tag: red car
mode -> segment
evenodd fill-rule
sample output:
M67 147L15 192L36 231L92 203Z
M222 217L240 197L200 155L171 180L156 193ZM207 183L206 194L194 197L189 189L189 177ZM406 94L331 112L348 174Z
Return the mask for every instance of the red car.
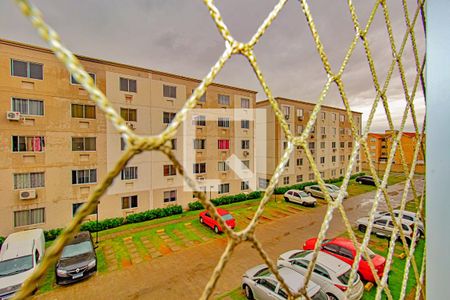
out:
M200 213L199 218L200 223L204 224L208 226L214 230L217 233L223 232L223 231L219 223L213 219L207 211L204 211ZM225 209L217 208L217 210L219 214L228 226L232 229L234 229L235 225L235 220L233 216L226 210Z
M334 238L325 240L322 244L321 251L328 253L349 264L352 265L356 254L356 250L351 240L343 238ZM358 272L363 279L371 282L375 282L375 280L366 258L364 253L361 258L359 265ZM374 253L367 247L367 251L371 259L379 277L381 278L385 265L386 259L382 256L378 255ZM312 238L307 240L303 246L303 250L313 250L316 244L317 238Z

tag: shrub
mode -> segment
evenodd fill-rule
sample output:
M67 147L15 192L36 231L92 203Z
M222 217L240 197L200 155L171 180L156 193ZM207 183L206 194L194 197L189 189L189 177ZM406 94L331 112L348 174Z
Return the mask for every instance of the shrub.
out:
M0 236L0 249L1 247L1 246L6 238L2 236Z
M194 201L196 202L192 202L188 203L188 207L190 211L200 210L204 208L204 206L198 201Z
M215 206L219 206L234 203L240 202L248 200L257 199L261 197L262 192L260 191L254 191L247 194L243 194L243 193L235 195L225 196L224 196L210 200ZM196 202L190 202L188 205L190 211L192 211L204 209L204 206L198 201L194 201Z
M361 173L357 173L350 176L350 179L354 179L359 176L363 176L366 174L363 172L359 172Z
M248 193L246 196L248 200L260 198L262 194L262 192L260 191L255 191Z
M46 241L51 241L56 239L58 235L62 232L63 229L62 228L58 228L56 229L52 229L48 231L44 231L44 236Z
M94 221L90 221L82 224L80 230L80 231L84 231L95 232L104 230L117 227L122 225L126 223L125 219L121 217L116 218L106 219L105 219L98 222Z
M129 223L136 223L145 221L164 217L173 215L180 214L183 212L182 208L179 204L174 206L169 206L165 208L159 208L138 213L128 215L126 218L126 222Z

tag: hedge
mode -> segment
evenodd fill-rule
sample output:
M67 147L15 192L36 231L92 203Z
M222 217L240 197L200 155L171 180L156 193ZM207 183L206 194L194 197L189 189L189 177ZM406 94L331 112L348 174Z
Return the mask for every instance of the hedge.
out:
M235 195L225 196L224 196L210 200L214 205L219 206L227 204L235 203L253 199L257 199L261 197L262 192L260 191L254 191L247 194L243 194L243 193ZM189 210L191 211L200 210L204 208L204 207L199 201L195 201L188 204Z
M1 247L1 246L6 238L2 236L0 236L0 249Z
M101 220L102 221L89 221L82 224L79 231L84 231L95 232L117 227L129 223L136 223L178 214L181 214L183 211L182 206L177 205L175 206L169 206L165 208L159 208L129 215L125 218L120 217ZM63 229L62 228L58 228L47 231L44 231L44 235L47 242L55 239L61 233ZM0 236L0 242L2 241Z

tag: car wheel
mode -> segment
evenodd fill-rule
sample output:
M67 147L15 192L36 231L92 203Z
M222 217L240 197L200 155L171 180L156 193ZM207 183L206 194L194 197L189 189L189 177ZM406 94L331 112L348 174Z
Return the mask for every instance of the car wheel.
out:
M329 293L327 293L327 297L328 296L330 300L338 300L340 299L333 294Z
M287 202L289 202L289 198L288 197L284 197L284 200Z
M306 193L309 195L307 196L312 196L311 192Z
M362 184L362 181L357 181L357 183Z
M219 234L219 230L217 226L214 226L214 232L217 234Z
M361 225L358 226L359 231L364 232L366 232L367 226L361 224Z
M204 222L203 218L201 217L200 216L199 221L202 225Z
M247 299L252 300L254 299L252 291L248 285L244 285L244 289L245 295Z

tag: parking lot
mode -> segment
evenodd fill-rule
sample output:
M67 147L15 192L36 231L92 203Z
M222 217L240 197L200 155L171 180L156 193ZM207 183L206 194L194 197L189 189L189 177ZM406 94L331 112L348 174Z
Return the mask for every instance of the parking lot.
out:
M48 276L47 281L37 298L46 299L96 298L101 299L133 299L137 298L152 299L159 297L166 299L189 299L198 298L202 291L226 244L226 237L217 235L207 228L199 224L197 218L199 212L190 212L179 216L170 217L144 226L130 226L101 233L98 251L99 271L97 275L81 283L67 287L55 288L52 282L52 271ZM300 247L306 239L317 235L326 209L325 202L320 200L317 208L306 208L282 201L282 196L278 195L271 200L256 231L257 236L270 256L274 259L282 252ZM241 276L246 269L262 262L255 250L247 243L238 246L220 278L214 296L226 299L241 294L236 289L239 285ZM348 198L344 203L349 218L353 222L359 217L367 215L374 194L374 190ZM257 201L248 201L227 207L236 218L238 230L244 228L255 211ZM345 230L340 216L336 213L328 232L328 236L341 235ZM399 205L403 189L402 183L389 186L389 191L395 206ZM415 180L418 190L422 190L423 182L420 178Z

